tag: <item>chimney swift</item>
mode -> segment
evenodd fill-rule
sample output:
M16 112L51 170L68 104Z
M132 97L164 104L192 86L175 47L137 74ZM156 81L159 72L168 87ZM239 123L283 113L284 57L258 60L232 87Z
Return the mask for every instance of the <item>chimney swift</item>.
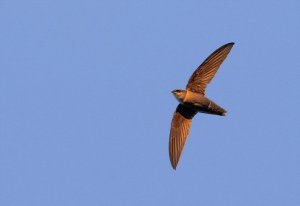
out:
M216 115L225 116L226 114L226 110L216 104L205 96L205 89L208 83L211 81L218 69L221 64L225 59L229 53L234 44L233 42L225 44L216 50L208 57L205 60L194 72L190 78L186 86L186 90L182 90L178 89L171 91L179 103L174 113L172 121L170 130L169 143L169 154L171 165L175 171L182 151L187 137L189 132L190 124L192 119L198 112Z

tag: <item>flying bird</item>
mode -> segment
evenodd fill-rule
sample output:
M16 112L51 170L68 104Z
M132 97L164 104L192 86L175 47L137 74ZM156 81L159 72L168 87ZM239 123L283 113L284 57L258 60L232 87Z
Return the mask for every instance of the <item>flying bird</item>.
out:
M233 42L225 44L216 50L208 57L205 60L194 72L190 78L186 86L186 90L182 90L178 89L171 91L179 103L174 113L172 121L170 130L169 143L169 154L171 165L175 171L186 140L189 132L191 120L198 112L216 115L225 116L227 111L221 107L205 96L205 91L206 87L210 82L214 76L218 69L229 53L234 44Z

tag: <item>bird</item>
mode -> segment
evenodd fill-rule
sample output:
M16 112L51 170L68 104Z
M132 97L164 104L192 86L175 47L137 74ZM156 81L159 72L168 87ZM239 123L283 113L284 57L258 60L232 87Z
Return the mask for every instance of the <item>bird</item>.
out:
M203 113L215 115L226 116L227 111L205 96L205 92L206 86L210 83L217 71L220 66L227 56L231 50L235 42L230 42L220 47L208 56L205 60L193 73L189 79L185 90L180 89L176 89L172 91L173 94L179 103L173 115L170 131L169 140L169 156L172 168L175 170L179 161L182 151L188 135L192 118L198 113Z

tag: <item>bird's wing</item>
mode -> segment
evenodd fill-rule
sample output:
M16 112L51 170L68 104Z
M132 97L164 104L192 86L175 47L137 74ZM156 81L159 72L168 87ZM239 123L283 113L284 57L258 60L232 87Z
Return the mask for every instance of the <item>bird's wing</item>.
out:
M197 112L197 111L194 110L183 105L179 104L173 116L173 117L171 125L169 141L169 155L171 164L174 170L175 170L179 160L182 151L187 137L189 132L190 124L191 120Z
M205 89L207 85L212 79L220 66L227 56L234 44L235 43L231 42L222 46L216 50L208 57L206 59L194 72L190 78L186 87L187 90L198 93L205 95Z

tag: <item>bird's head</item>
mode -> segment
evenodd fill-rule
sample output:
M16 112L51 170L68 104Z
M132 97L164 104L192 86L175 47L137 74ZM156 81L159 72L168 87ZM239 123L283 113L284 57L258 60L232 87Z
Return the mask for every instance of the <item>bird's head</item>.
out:
M182 103L186 95L186 91L184 90L176 89L172 91L173 94L178 101Z

